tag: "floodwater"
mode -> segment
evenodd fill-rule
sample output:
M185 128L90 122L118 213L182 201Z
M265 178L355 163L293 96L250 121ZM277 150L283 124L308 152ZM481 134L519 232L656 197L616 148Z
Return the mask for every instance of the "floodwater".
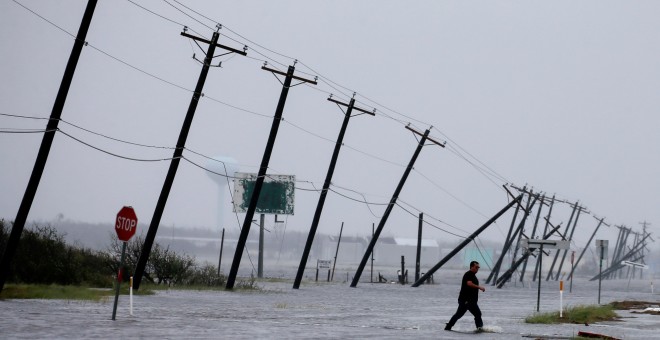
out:
M537 282L509 283L502 290L488 285L485 293L480 293L480 304L486 329L490 331L479 335L444 331L444 325L455 311L461 273L456 271L436 280L435 284L414 288L397 284L361 282L355 289L345 282L303 282L299 290L292 289L292 282L258 282L258 291L193 291L177 290L161 291L151 296L133 296L133 316L129 311L129 296L120 296L116 320L111 320L113 299L103 302L86 302L55 300L0 300L0 339L25 338L145 338L188 339L192 338L255 339L306 339L313 338L336 339L343 338L414 339L524 339L531 335L561 338L576 336L579 330L599 333L624 339L641 339L658 338L660 316L618 311L623 320L589 325L566 324L560 325L544 325L526 324L523 318L535 314L537 305ZM659 301L658 294L651 294L651 280L611 280L602 282L601 303L625 300ZM569 284L564 285L563 306L598 304L598 281L576 278L571 293ZM560 302L559 282L542 282L540 312L558 311ZM472 331L474 322L469 312L455 325L454 330ZM484 282L487 276L479 272L478 277Z

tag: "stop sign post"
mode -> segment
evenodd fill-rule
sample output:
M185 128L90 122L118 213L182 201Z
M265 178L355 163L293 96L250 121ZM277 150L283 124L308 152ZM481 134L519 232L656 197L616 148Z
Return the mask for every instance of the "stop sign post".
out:
M112 316L112 320L115 320L121 280L121 272L123 267L127 243L132 238L136 231L137 227L137 217L132 207L128 206L124 206L118 213L116 217L115 230L119 240L123 242L118 275L117 273L116 287L116 291Z

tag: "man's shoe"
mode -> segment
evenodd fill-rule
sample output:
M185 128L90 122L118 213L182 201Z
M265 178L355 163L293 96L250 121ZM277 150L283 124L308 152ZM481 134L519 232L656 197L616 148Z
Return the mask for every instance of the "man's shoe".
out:
M477 327L476 332L476 333L480 333L485 331L484 330L483 327Z
M450 323L447 323L444 329L445 330L450 331L452 327L448 324Z

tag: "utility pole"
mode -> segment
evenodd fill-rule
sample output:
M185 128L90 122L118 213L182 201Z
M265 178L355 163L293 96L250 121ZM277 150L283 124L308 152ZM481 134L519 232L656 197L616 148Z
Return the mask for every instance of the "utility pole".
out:
M388 205L370 242L353 279L350 287L356 287L366 263L371 255L376 242L391 212L406 181L408 176L411 171L418 156L427 139L435 144L444 148L446 143L441 143L436 141L428 136L430 132L430 128L426 130L423 134L420 132L412 129L409 125L405 127L416 135L422 136L414 153Z
M259 244L258 265L257 276L259 278L263 278L263 266L264 244L264 230L265 218L265 214L261 213L260 216L259 242Z
M554 193L550 203L548 215L545 218L546 221L543 233L542 235L546 235L548 230L548 227L550 223L550 219L552 215L552 211L554 206L555 198L555 197ZM533 281L536 281L537 277L537 272L539 271L541 264L542 259L538 256L533 277Z
M24 227L41 179L54 138L68 93L82 49L87 44L86 38L97 2L97 0L89 0L88 2L68 61L65 70L50 116L27 187L20 205L0 264L0 292L2 291L5 282L9 275L11 268L11 263L16 252Z
M331 182L341 147L343 144L344 135L353 110L363 112L357 115L364 114L375 115L375 111L371 112L358 108L354 108L355 100L355 92L353 97L348 104L333 99L332 95L327 100L333 102L339 106L346 106L347 108L341 128L335 146L331 159L322 190L321 190L315 213L313 219L298 269L293 286L294 289L298 289L302 280L305 268L322 212L324 204Z
M419 213L418 234L417 245L416 258L415 277L415 281L419 280L420 273L421 249L422 237L423 217L423 213Z
M334 277L335 267L338 255L339 246L341 241L341 238L343 230L344 222L342 222L340 229L339 238L338 236L336 251L333 264L331 279L330 281L333 281Z
M545 196L546 195L542 195L538 211L535 220L531 236L532 239L534 239L539 220L542 210L544 204ZM520 281L520 282L524 282L524 277L526 270L528 260L528 256L523 263L523 266L521 270Z
M577 260L573 265L572 263L572 268L567 280L573 280L573 274L575 269L579 263L584 254L589 247L596 233L602 224L604 224L604 218L601 218L597 226L589 239L586 244L584 248L579 256Z
M373 266L375 258L374 257L374 251L372 251L371 254L371 272L370 283L373 283ZM375 223L372 222L372 238L374 237L375 229ZM379 284L380 282L380 277L379 279Z
M578 207L578 209L576 217L570 234L567 241L571 242L575 231L577 226L578 220L582 211L584 211L584 207ZM556 276L555 277L555 281L558 281L560 276L563 265L568 252L568 249L564 249L564 253L561 261L557 270ZM561 251L560 249L558 252Z
M497 261L487 279L485 284L488 284L494 276L494 281L496 281L499 274L499 271L503 260L509 248L512 237L511 236L517 217L519 211L522 206L519 203L516 207L513 218L511 222L510 227L501 252L500 256ZM503 185L504 189L508 192L509 195L513 197L510 191ZM523 192L525 189L523 187Z
M230 51L225 54L234 53L245 56L247 47L242 51L231 48L217 43L219 36L218 30L213 33L211 41L198 37L189 34L184 31L180 35L194 40L205 43L209 45L198 80L189 105L178 139L164 183L147 233L142 247L142 251L137 263L134 275L134 289L139 289L146 266L167 201L183 152L188 135L198 103L203 94L202 92L214 54L215 48L218 47Z
M525 229L525 225L528 217L532 212L532 210L538 199L540 195L532 193L534 192L530 190L528 193L528 199L527 204L526 213L521 221L519 228L519 232L517 235L517 240L515 244L511 263L512 267L516 260L518 253L520 241L524 233ZM533 202L532 200L533 197Z
M223 250L224 240L225 228L223 228L222 231L220 248L219 257L218 268L217 273L219 277L221 273L222 254Z
M562 235L562 239L566 240L566 236L568 232L574 217L575 213L578 208L578 204L576 202L573 206L573 209L568 222L565 230L563 234ZM552 276L553 270L559 255L559 251L557 251L554 258L551 266L546 277L546 281L548 281Z
M643 228L643 234L644 236L647 232L647 226L649 226L652 224L645 221L639 223L642 224ZM643 270L640 270L640 279L643 279ZM641 250L642 260L644 259L644 249Z
M272 73L285 76L285 80L282 84L282 89L281 93L273 120L269 136L252 194L238 241L234 257L229 275L227 279L226 289L233 289L242 256L250 229L252 219L256 211L258 201L268 168L270 159L281 120L289 89L292 87L305 83L317 84L316 80L309 80L294 75L296 60L293 66L289 66L286 73L278 70L267 67L266 63L261 69ZM300 80L300 83L291 86L292 79Z
M493 223L510 208L521 201L523 194L521 194L510 202L501 210L491 218L479 228L469 236L460 244L453 250L443 258L443 259L430 269L413 284L412 287L417 287L430 277L440 268L455 255L468 244L474 240L477 236Z

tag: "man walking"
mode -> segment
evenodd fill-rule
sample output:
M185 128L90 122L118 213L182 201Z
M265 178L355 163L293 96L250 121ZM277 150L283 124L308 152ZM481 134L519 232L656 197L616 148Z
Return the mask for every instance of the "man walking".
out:
M485 292L485 287L479 286L479 282L476 275L480 267L478 261L472 261L470 264L470 270L465 273L462 279L461 288L458 299L458 308L456 312L445 326L445 330L450 330L459 319L464 315L466 311L470 311L474 315L475 323L478 332L483 331L483 322L481 318L481 312L477 303L479 291Z

